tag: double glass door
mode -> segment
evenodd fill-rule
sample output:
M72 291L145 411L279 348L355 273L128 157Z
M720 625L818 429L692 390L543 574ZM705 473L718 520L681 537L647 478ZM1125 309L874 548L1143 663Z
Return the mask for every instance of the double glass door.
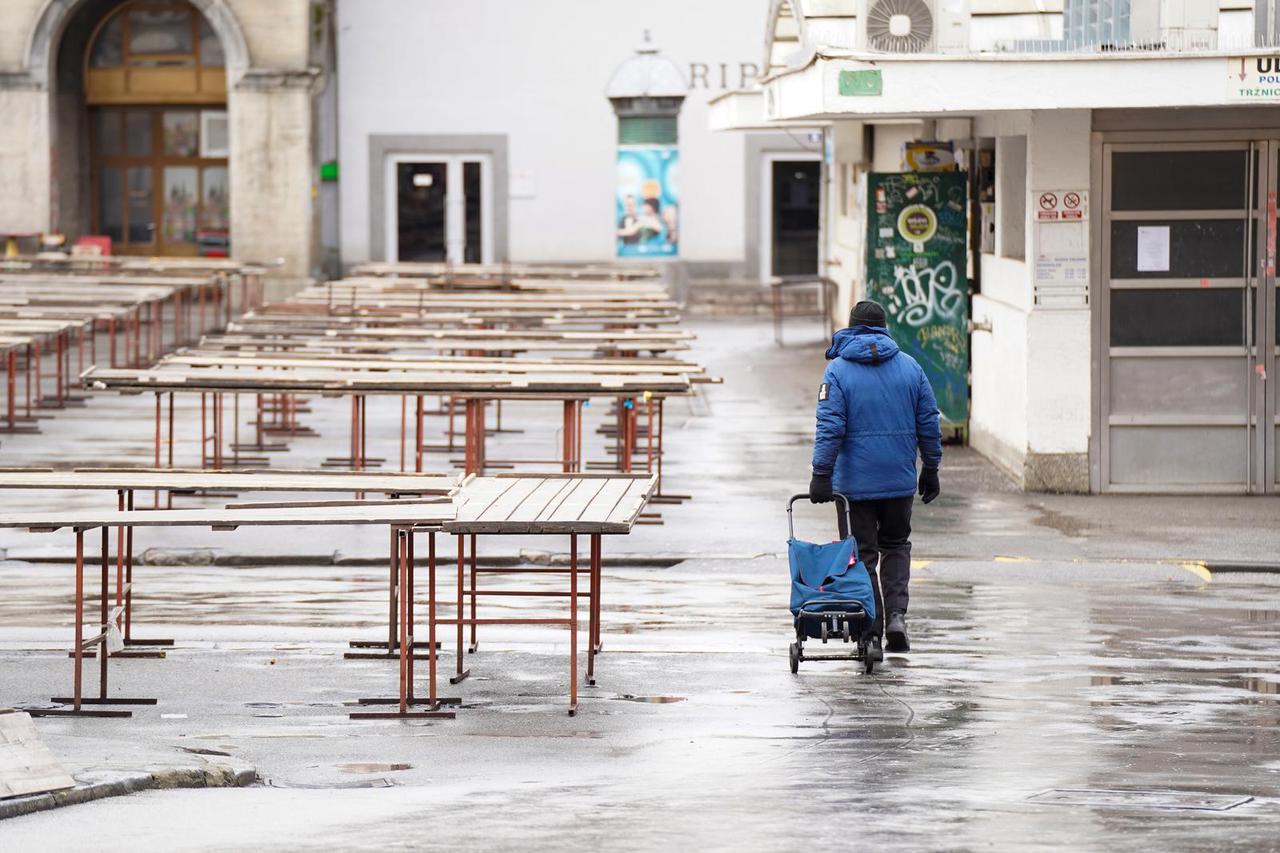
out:
M398 261L464 263L492 263L490 164L487 156L462 156L428 158L395 156L387 164L388 199L389 205L386 258Z
M111 238L114 252L124 254L225 256L229 250L229 184L225 111L188 108L128 108L102 107L90 112L93 197L92 218L94 232Z
M1101 469L1104 489L1113 491L1220 492L1273 493L1280 491L1280 427L1276 389L1277 352L1280 348L1280 295L1277 290L1277 195L1280 190L1280 139L1118 144L1104 145L1104 219L1102 231L1102 286Z

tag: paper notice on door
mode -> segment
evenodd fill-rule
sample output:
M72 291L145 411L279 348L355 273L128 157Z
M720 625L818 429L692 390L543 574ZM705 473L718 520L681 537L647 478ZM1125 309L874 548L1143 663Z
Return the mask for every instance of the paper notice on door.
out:
M1138 272L1167 272L1170 268L1170 226L1139 226L1137 230L1137 253L1136 264Z

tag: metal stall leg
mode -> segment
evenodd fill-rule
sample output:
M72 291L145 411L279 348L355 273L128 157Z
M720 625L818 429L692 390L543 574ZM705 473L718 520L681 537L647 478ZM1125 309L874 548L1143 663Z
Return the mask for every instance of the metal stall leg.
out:
M108 607L109 581L109 552L110 530L105 525L102 529L102 551L100 561L100 576L101 590L100 611L101 631L95 636L87 639L83 638L84 612L84 528L76 528L75 630L73 695L69 697L53 697L50 701L73 707L54 709L30 709L31 716L75 716L125 718L133 716L131 711L83 709L83 705L108 705L117 704L140 705L155 705L158 700L150 698L108 698L108 633L112 616ZM99 696L95 697L83 697L83 664L85 648L96 645L100 666Z
M570 674L569 716L576 716L578 701L578 667L577 650L578 628L578 554L577 550L578 538L574 533L570 538L570 563L569 570L570 590L569 601L570 613L569 618Z
M456 685L466 679L469 675L469 669L464 668L464 631L466 626L464 581L466 573L467 562L466 557L466 534L456 534L457 546L456 569L457 569L456 596L456 674L450 678L450 684Z
M399 614L399 689L397 697L361 699L359 703L363 705L397 704L398 710L390 712L353 712L348 715L352 719L453 719L455 712L439 710L439 703L433 700L426 711L410 710L416 702L413 690L413 656L410 651L413 646L413 552L411 527L401 529L393 527L392 531L401 591ZM434 541L431 550L430 579L434 579ZM431 663L434 670L434 649ZM434 680L431 688L434 694Z
M601 588L601 534L590 534L590 588L591 594L589 616L589 644L586 683L590 686L595 686L594 667L595 656L601 651L601 615L602 611Z
M478 650L477 597L477 535L471 534L471 551L469 565L469 581L470 595L469 610L471 622L470 629L470 639L469 652L474 653Z

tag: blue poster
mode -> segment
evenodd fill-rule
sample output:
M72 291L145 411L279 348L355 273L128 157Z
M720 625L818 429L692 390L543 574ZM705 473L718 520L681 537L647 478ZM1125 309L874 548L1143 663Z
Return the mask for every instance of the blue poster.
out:
M676 146L624 146L618 148L616 201L615 208L617 257L675 257L678 253L679 231L678 184L678 150Z

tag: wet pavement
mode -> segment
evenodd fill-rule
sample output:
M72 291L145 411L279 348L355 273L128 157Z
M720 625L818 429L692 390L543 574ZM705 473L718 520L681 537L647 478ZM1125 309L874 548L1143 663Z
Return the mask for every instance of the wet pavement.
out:
M264 784L246 789L151 792L0 822L0 849L97 850L546 849L784 849L815 845L901 849L1280 849L1280 574L1210 574L1195 560L1276 561L1280 552L1280 501L1242 498L1117 499L1022 494L974 453L950 451L939 503L918 509L911 624L915 650L866 677L854 663L805 663L797 677L788 672L784 498L805 486L813 390L822 360L817 348L772 348L766 327L704 326L700 355L726 376L726 384L668 409L668 491L693 494L690 504L660 507L666 522L607 542L606 555L669 554L675 565L607 565L600 685L586 690L578 717L564 714L568 642L557 629L485 628L459 693L465 703L453 722L353 722L346 717L354 699L394 692L396 663L341 660L347 639L377 637L384 607L385 568L333 560L332 554L380 559L382 535L292 538L188 531L141 547L216 548L210 557L250 559L263 565L156 565L140 570L138 609L148 635L173 636L178 644L165 660L123 660L112 664L113 693L161 697L130 720L38 720L41 734L72 769L232 759L256 766ZM70 566L11 561L0 565L0 704L38 702L69 688ZM149 453L145 401L116 397L101 404L118 421L112 452ZM5 533L9 556L67 551L58 534ZM77 458L74 424L50 421L47 461ZM565 544L521 538L483 544L486 553L563 549ZM827 537L830 509L804 506L798 533ZM513 449L543 441L534 429L499 439ZM1228 810L1171 808L1217 795ZM317 423L340 425L343 411L317 405ZM313 565L284 564L280 554L325 556ZM0 465L19 453L17 436L0 450ZM326 454L311 438L289 453ZM1121 794L1054 794L1052 790L1119 790Z
M190 750L211 750L258 767L266 785L243 790L148 793L5 822L0 839L9 849L70 849L100 826L113 828L98 849L380 849L389 848L656 849L686 844L712 848L781 849L812 832L855 831L869 845L911 849L1092 849L1125 837L1148 849L1271 848L1280 814L1280 611L1275 610L1280 578L1238 574L1207 582L1190 572L1152 565L1099 566L944 562L916 569L912 654L891 656L879 672L865 677L853 663L805 663L796 677L786 667L785 565L764 557L749 561L692 560L672 568L612 568L599 687L587 690L579 717L564 715L565 645L552 634L507 628L484 630L457 720L427 723L351 722L348 702L394 690L394 663L340 660L343 642L362 627L320 627L332 617L320 601L295 607L268 627L235 623L222 612L230 604L257 623L253 599L271 588L314 582L301 568L247 572L223 603L185 606L202 624L167 625L177 605L157 605L158 628L173 628L180 646L163 661L120 661L114 666L114 690L162 698L131 720L38 721L52 749L80 764L191 759ZM70 667L55 639L19 641L6 629L2 661L6 695L29 702L64 690ZM1029 799L1054 788L1209 793L1255 799L1225 812L1045 804ZM174 569L157 569L151 584L165 600L190 580Z

